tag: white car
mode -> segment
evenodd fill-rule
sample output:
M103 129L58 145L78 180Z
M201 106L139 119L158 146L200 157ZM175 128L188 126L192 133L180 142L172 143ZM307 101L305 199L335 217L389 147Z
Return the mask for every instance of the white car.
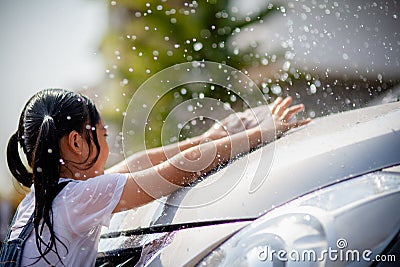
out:
M315 119L311 124L287 133L284 137L232 162L228 166L190 187L184 188L161 200L155 201L140 208L115 215L108 230L104 231L100 240L97 265L102 266L194 266L362 266L393 264L398 267L400 262L400 101L350 111ZM215 187L206 194L201 191L207 184L213 183ZM211 199L219 192L225 192L219 198ZM229 179L240 173L240 179Z

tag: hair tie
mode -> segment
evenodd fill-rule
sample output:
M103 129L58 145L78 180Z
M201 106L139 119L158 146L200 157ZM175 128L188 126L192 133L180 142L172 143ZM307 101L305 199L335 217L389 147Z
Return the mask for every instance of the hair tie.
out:
M43 122L49 120L54 121L53 117L49 115L45 115L43 121Z

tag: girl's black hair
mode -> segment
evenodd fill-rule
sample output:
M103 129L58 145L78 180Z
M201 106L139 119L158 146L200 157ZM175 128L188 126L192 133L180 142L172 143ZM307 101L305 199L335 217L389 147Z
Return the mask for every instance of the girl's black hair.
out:
M53 226L52 202L57 193L61 164L69 165L61 157L59 144L60 138L75 130L85 137L90 149L89 156L92 152L92 142L96 147L96 154L94 160L88 162L89 155L86 161L84 169L89 168L97 159L100 152L100 146L98 141L95 127L100 121L100 116L94 104L89 98L77 93L61 89L45 89L35 94L26 104L21 114L17 132L12 135L7 146L7 160L10 171L19 183L27 187L34 185L35 191L34 225L36 242L40 256L38 262L42 257L48 264L52 264L46 258L47 253L54 251L62 263L57 247L56 240L66 247L54 233ZM32 172L27 170L20 157L18 143L22 148ZM41 238L45 225L49 230L51 239L47 242Z

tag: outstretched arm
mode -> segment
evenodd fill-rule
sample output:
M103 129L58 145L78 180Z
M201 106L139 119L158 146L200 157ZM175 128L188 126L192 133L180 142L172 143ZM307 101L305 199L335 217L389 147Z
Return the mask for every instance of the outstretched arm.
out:
M268 106L262 106L252 109L248 109L243 112L234 113L211 127L208 131L201 135L187 139L186 140L161 147L154 148L138 152L132 155L126 159L106 170L106 173L124 173L135 172L147 169L162 163L168 159L182 151L198 145L203 142L208 142L210 139L215 140L253 128L264 122L271 120L271 115L277 117L277 124L281 121L291 121L291 118L299 112L304 109L304 105L300 104L289 107L292 102L292 98L287 96L284 100L282 97L278 97L274 102ZM290 124L290 128L296 128L311 121L308 119L297 123ZM279 137L282 133L277 132ZM274 127L272 124L270 127Z
M262 106L232 114L220 122L218 122L205 133L201 135L187 139L183 141L165 146L146 150L135 153L123 161L106 170L106 173L122 173L135 172L147 169L162 163L168 159L182 151L198 145L203 142L209 141L210 139L215 140L253 128L257 126L261 123L271 122L275 119L275 124L282 121L289 122L294 115L304 109L304 105L300 104L289 107L292 102L292 98L287 96L284 100L282 97L278 97L270 106ZM290 124L291 128L300 126L311 121L308 119L301 122ZM280 136L282 134L277 127L277 135ZM269 127L273 128L275 126L270 123ZM272 120L270 115L273 116Z
M185 150L166 161L149 169L130 174L125 186L119 203L113 212L116 212L141 206L156 199L169 194L175 191L181 187L191 183L199 177L241 153L248 152L250 148L261 144L261 130L254 128L237 134L201 144ZM274 137L275 133L271 130L269 138L271 141Z
M161 147L154 148L146 150L140 151L128 157L126 160L122 161L106 170L105 173L124 173L135 172L147 169L164 162L165 161L180 152L199 144L206 139L203 135L190 138L180 142L171 144Z
M279 103L278 111L273 116L273 122L277 128L271 127L270 120L264 120L257 126L241 132L212 141L200 143L177 154L168 160L151 168L130 174L122 194L121 199L114 212L116 212L141 206L153 200L169 194L183 186L190 184L199 177L240 154L245 153L262 144L275 140L276 136L281 134L292 128L307 124L311 121L308 119L303 121L291 123L288 122L294 111L288 110L288 105Z

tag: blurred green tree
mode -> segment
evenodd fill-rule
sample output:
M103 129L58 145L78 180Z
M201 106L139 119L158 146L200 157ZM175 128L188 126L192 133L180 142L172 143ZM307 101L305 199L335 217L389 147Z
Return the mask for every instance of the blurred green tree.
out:
M258 7L257 11L244 15L233 4L231 0L209 0L205 1L167 0L148 1L140 0L121 0L109 2L109 14L110 22L109 29L101 45L101 51L106 61L108 78L102 86L102 90L106 90L111 102L102 112L107 120L115 122L115 111L122 113L126 108L130 98L138 87L147 79L162 69L179 63L204 60L226 64L242 71L247 74L249 68L256 67L264 62L276 62L277 53L260 55L254 52L256 45L250 45L245 48L239 46L233 37L243 31L249 30L254 23L263 23L272 13L281 11L281 7L272 4L268 4ZM146 134L146 140L148 147L160 146L160 126L173 106L182 101L194 97L198 97L199 89L204 96L211 96L225 102L232 102L232 97L222 90L214 90L207 85L197 86L186 88L183 95L178 87L162 98L156 106L149 119L149 130Z

